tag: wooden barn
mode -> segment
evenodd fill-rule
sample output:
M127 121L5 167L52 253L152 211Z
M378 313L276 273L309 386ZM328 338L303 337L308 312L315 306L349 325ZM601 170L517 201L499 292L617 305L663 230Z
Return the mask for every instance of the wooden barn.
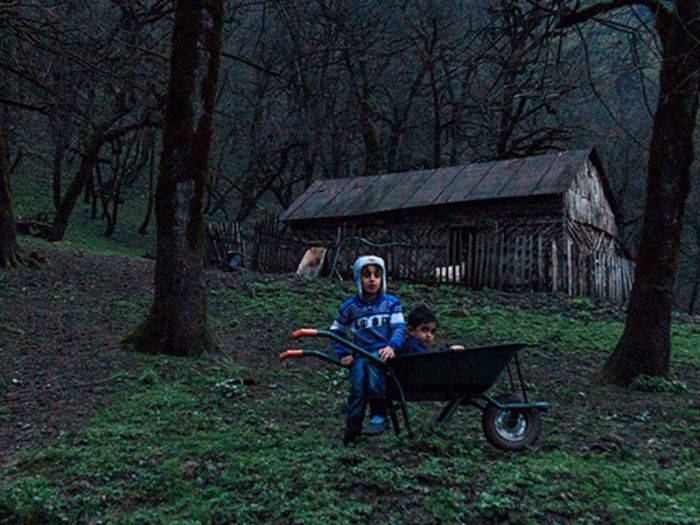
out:
M355 256L361 253L373 252L386 257L391 277L425 282L456 282L477 289L485 287L514 291L560 291L573 295L590 296L624 302L632 285L633 263L625 256L617 239L614 199L595 149L562 152L533 157L375 176L316 181L279 217L297 236L328 247L330 271L347 272Z

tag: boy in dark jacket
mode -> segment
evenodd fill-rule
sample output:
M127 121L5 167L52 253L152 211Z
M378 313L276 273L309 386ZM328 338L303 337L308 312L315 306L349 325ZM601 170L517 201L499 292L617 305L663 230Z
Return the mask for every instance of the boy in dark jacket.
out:
M346 328L350 330L355 344L385 361L394 357L403 342L405 331L404 318L400 301L392 295L386 294L386 271L384 261L377 256L364 256L358 258L354 266L354 277L359 293L341 304L331 330L344 337ZM385 378L383 372L361 356L353 356L349 349L334 342L333 348L341 363L350 369L350 378L351 386L344 439L345 444L351 442L361 433L366 407L369 402L374 409L367 434L378 434L386 428L387 405L385 393Z
M397 355L416 354L429 352L436 332L438 327L437 317L431 310L424 306L420 306L411 311L408 317L407 328L408 334ZM455 351L464 351L463 345L451 345L448 350Z

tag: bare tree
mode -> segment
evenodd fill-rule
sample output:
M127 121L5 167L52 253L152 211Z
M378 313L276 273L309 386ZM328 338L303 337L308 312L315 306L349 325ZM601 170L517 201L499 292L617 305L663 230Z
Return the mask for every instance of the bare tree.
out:
M50 235L51 240L61 240L80 194L87 184L92 182L95 163L104 145L123 133L128 133L157 121L160 108L159 91L165 63L160 53L166 31L157 25L169 14L168 2L160 2L144 8L143 3L57 1L48 6L43 2L31 1L16 3L0 27L9 45L0 60L0 68L11 80L12 92L7 94L16 108L35 108L33 117L15 126L24 142L30 145L32 158L51 168L52 190L56 212ZM63 188L67 168L75 158L79 160L72 180Z
M552 149L559 149L571 139L571 130L558 116L559 102L574 89L574 84L565 77L566 65L560 47L550 33L551 19L525 1L500 1L489 2L478 18L480 27L476 28L463 78L463 136L469 145L473 158L486 159L503 159L541 154Z
M163 148L156 195L157 251L155 275L155 298L148 317L125 338L125 342L144 352L196 357L213 345L208 328L206 291L203 279L204 219L203 213L211 139L213 131L212 120L220 62L224 11L223 0L177 0L172 41L172 55L165 118Z
M640 236L634 281L623 335L605 364L603 371L604 376L618 383L628 383L639 375L668 375L671 350L670 332L674 285L677 271L684 211L690 188L690 169L694 155L693 138L696 122L700 81L700 6L696 0L678 0L674 5L648 0L615 0L608 2L599 2L582 9L562 13L558 26L564 28L588 21L624 6L644 6L652 13L662 47L662 59L659 80L659 95L654 117L647 172L647 194Z

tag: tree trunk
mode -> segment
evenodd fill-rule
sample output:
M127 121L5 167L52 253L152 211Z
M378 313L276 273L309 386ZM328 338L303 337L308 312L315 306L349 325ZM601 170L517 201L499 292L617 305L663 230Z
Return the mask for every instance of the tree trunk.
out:
M49 236L49 240L53 242L62 240L65 234L69 219L78 200L85 186L87 181L91 175L101 147L105 143L102 139L102 135L97 135L90 140L87 145L78 170L65 195L61 200L59 197L60 205L57 209Z
M149 146L150 151L149 164L149 175L148 198L146 214L137 232L144 237L146 233L148 225L150 221L153 209L154 166L155 162L155 143L151 142Z
M62 165L65 148L61 142L57 142L55 146L54 157L52 171L52 185L54 205L57 211L61 204L61 185Z
M3 131L0 126L0 268L12 267L17 264L16 247L16 232L13 211L12 196L9 173L9 169L5 152L4 137Z
M690 315L694 315L696 302L697 302L698 294L700 291L700 260L696 266L696 273L690 298L688 308L688 312Z
M373 103L370 101L369 94L365 94L365 96L361 102L361 131L365 148L365 161L362 175L368 176L380 173L381 167L381 156L379 144L378 132L372 116L373 110Z
M690 168L693 158L693 136L698 103L698 90L700 86L700 60L698 16L700 8L694 0L677 1L677 14L656 22L663 46L658 105L654 117L648 169L646 206L641 231L635 275L624 332L615 350L604 366L603 375L615 382L626 384L639 375L667 375L669 371L671 314L673 305L673 293L680 247L683 213L690 186Z
M94 134L86 145L79 168L65 195L60 201L60 206L57 210L48 239L53 242L63 240L69 219L80 195L92 175L95 164L97 162L100 150L105 143L118 138L136 129L149 125L147 122L140 122L107 132L99 131Z
M126 337L124 342L143 352L187 356L196 356L209 349L212 343L207 324L206 290L203 280L204 222L203 212L212 129L212 121L221 50L223 17L223 0L177 0L173 33L170 78L167 97L162 154L156 196L157 250L155 277L155 297L148 318Z

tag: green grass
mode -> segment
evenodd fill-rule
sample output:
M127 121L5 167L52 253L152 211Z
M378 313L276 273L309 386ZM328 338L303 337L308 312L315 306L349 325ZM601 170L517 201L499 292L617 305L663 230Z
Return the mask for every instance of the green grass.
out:
M700 456L697 451L700 422L697 373L700 368L700 327L675 321L671 381L641 380L630 390L598 384L595 375L622 333L622 322L595 321L596 304L588 299L569 299L565 310L538 297L538 307L501 306L495 292L471 293L455 286L390 285L390 292L401 298L406 310L425 302L437 311L440 321L437 344L458 343L472 345L519 340L531 345L522 356L532 397L552 402L539 443L520 454L499 453L484 441L476 409L461 409L447 428L434 428L430 423L441 407L429 404L410 405L416 437L386 435L345 448L340 440L347 386L347 372L314 361L280 365L272 359L288 342L288 332L297 327L329 327L339 303L354 292L353 285L268 276L210 290L210 324L221 347L219 353L195 360L142 356L143 370L121 382L116 402L79 429L38 451L20 453L15 464L0 468L0 524L67 523L166 524L261 523L330 524L371 523L673 524L700 523ZM144 189L129 190L113 239L103 237L104 221L89 219L89 209L78 203L60 249L139 257L154 246L153 221L145 239L135 234L144 214ZM23 217L53 211L49 180L39 175L13 181L16 212ZM114 314L138 320L151 301L146 295L140 298L111 300ZM58 281L45 291L48 303L67 308L78 294L69 284ZM22 251L41 251L46 241L21 237ZM10 419L8 411L0 405L0 424ZM7 286L0 273L0 294Z
M386 435L345 448L340 441L347 384L346 372L315 362L278 366L269 359L284 345L288 331L301 326L327 327L339 302L351 293L351 286L284 277L248 282L211 291L211 324L222 340L220 353L196 360L143 357L144 371L128 379L115 403L81 428L37 452L22 454L15 465L0 470L0 523L200 523L397 523L590 523L652 524L700 522L700 457L697 452L700 417L692 402L698 391L642 392L595 384L590 378L621 334L622 323L591 320L590 305L573 303L573 315L499 306L484 293L475 307L474 295L457 288L400 285L398 292L408 307L426 301L440 307L440 340L476 344L500 340L522 340L534 345L524 357L533 395L555 405L544 421L544 433L537 445L520 454L501 453L488 445L481 434L478 413L473 409L461 410L449 427L434 429L429 423L439 408L429 404L411 405L416 437ZM693 324L674 325L674 364L680 372L696 373L700 365L700 334ZM63 301L71 296L71 289L58 283L48 293ZM246 361L236 358L236 351L248 354ZM567 368L557 372L551 362Z
M90 217L91 205L83 203L81 196L70 218L64 239L62 243L65 249L79 250L106 255L141 257L148 251L154 252L155 246L155 216L152 216L146 235L141 237L137 232L145 215L147 203L147 190L140 185L124 189L122 196L125 202L120 205L116 230L111 237L105 237L106 222L102 219L94 219ZM40 214L46 214L51 220L55 212L51 191L51 181L49 172L27 173L12 179L15 214L20 217L34 217ZM37 246L36 240L28 237L20 237L20 248L27 249ZM74 172L67 172L64 186L68 185ZM98 205L98 218L101 214L101 205Z
M0 494L0 516L22 522L77 523L80 519L99 518L115 523L355 523L359 520L393 523L543 522L552 519L561 523L691 523L700 518L700 460L691 448L676 451L680 464L663 468L642 450L580 455L571 452L535 450L516 455L498 453L483 447L476 432L465 435L456 428L432 434L425 427L417 440L389 437L365 447L342 448L337 437L324 431L326 420L339 414L337 405L307 386L303 376L290 383L290 389L268 391L269 385L241 392L236 396L221 396L216 383L237 374L235 368L216 371L203 363L179 362L170 365L183 367L183 377L174 382L134 380L120 402L94 419L89 427L36 454L26 455L20 464L4 471Z

